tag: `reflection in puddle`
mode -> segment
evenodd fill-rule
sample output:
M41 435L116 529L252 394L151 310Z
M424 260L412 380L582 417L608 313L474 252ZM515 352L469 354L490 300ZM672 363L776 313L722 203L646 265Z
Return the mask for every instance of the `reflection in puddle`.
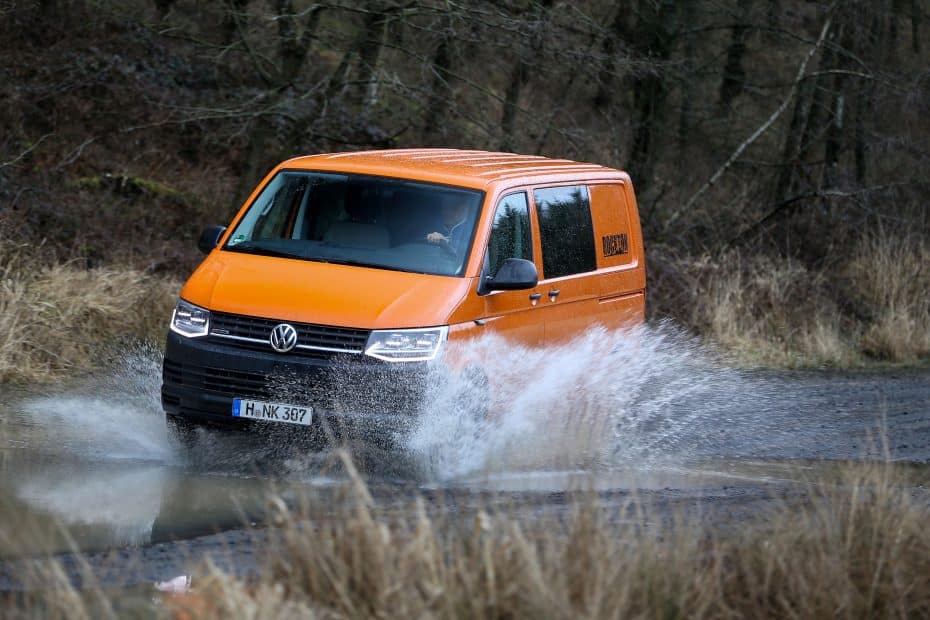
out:
M288 502L307 496L323 508L341 496L345 480L335 468L320 478L282 478L205 473L153 464L99 464L68 462L24 463L8 469L0 484L0 512L16 539L0 539L0 556L75 550L100 550L184 539L230 529L237 529L263 520L268 494L274 492ZM605 492L620 500L631 492L668 489L711 494L733 483L777 484L792 480L790 464L728 461L596 472L583 470L502 472L465 478L440 484L432 482L393 482L368 478L371 495L386 501L404 503L428 491L456 494L460 507L479 506L490 499L485 493L517 494L528 499L537 496L540 503L563 502L548 495L590 491Z
M16 492L19 499L33 508L45 511L59 520L62 525L97 526L108 530L113 545L149 543L153 525L161 507L162 495L168 472L162 467L146 467L127 471L96 471L79 477L71 475L62 477L62 471L56 469L27 477L17 488Z
M630 468L600 471L595 474L586 470L515 472L505 472L459 480L444 487L503 492L531 492L540 493L596 491L601 492L649 491L673 489L678 490L702 490L731 485L737 482L759 484L779 483L793 480L789 466L776 463L728 461L696 463L690 466L653 464L647 468Z

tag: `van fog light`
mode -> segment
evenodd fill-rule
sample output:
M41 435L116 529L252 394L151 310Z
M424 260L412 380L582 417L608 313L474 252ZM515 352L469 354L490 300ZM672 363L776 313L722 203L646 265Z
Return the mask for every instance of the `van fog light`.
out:
M185 301L179 298L171 320L170 329L176 333L186 337L198 337L207 335L209 329L210 315L210 311Z
M365 351L367 355L389 362L420 361L428 361L435 358L447 337L448 326L432 328L399 330L376 330L371 332Z

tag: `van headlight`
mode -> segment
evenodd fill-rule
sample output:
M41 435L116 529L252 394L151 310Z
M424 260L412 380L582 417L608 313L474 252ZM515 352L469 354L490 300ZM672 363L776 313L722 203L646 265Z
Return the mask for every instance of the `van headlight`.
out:
M366 346L365 354L389 362L426 361L434 359L441 349L444 342L447 338L448 326L442 326L433 328L389 330L372 330Z
M209 329L210 315L210 311L185 301L179 298L173 313L170 326L171 331L186 337L198 337L207 335Z

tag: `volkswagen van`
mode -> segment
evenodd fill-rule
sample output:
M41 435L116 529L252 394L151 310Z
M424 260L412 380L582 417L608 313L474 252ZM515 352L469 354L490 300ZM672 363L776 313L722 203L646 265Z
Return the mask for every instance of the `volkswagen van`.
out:
M233 426L317 425L326 419L395 416L415 412L419 396L413 378L427 366L448 363L461 342L489 333L531 348L566 341L598 323L613 329L643 321L646 290L644 250L633 187L627 173L599 165L525 155L449 149L408 149L314 155L288 160L275 167L248 198L228 227L211 226L200 235L199 248L208 255L184 285L171 319L163 366L162 403L170 424L187 429L191 423Z

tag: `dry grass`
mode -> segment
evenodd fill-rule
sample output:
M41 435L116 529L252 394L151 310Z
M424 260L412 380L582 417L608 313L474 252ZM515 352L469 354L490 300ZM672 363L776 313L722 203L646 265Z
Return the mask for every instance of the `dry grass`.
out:
M925 239L906 238L898 239L881 234L862 240L849 264L848 273L849 286L856 308L866 316L866 324L861 336L861 347L868 354L879 359L895 361L913 361L930 355L930 243Z
M826 276L822 273L811 272L795 261L757 257L745 258L732 254L711 267L705 278L706 294L699 296L692 308L691 322L699 326L702 333L741 359L777 366L831 365L848 366L856 364L861 358L851 327L838 310L835 302L824 292Z
M509 513L479 513L472 519L458 522L429 516L422 502L400 515L380 511L357 480L353 501L334 518L321 519L318 511L292 513L279 503L277 519L283 526L280 542L270 554L263 582L255 589L246 583L232 589L225 578L218 592L236 591L235 605L226 605L227 596L216 596L218 616L236 615L243 599L277 605L297 605L338 617L540 617L555 618L696 617L878 617L922 615L930 612L930 535L925 527L927 509L916 505L890 465L846 469L835 479L819 480L813 495L798 506L784 505L768 520L714 530L688 519L671 519L641 506L613 512L598 508L594 497L583 498L563 520L518 518Z
M189 594L158 599L152 610L175 618L474 618L799 618L926 617L930 612L930 534L926 499L916 499L906 473L891 464L845 466L810 481L811 494L790 503L785 502L750 522L709 524L693 518L678 518L641 504L604 509L592 495L578 497L559 518L522 505L466 516L449 509L439 514L421 500L404 509L377 505L357 477L345 501L335 505L308 498L297 510L272 497L272 519L279 528L266 553L261 579L241 581L210 565ZM6 611L38 611L50 617L119 617L127 608L95 587L76 594L55 567L46 569L41 582L56 586L18 598Z
M930 243L925 239L895 237L880 233L860 239L855 251L840 263L813 270L794 260L733 253L718 257L670 259L659 251L656 263L660 266L659 286L652 289L651 295L668 297L659 301L659 313L669 313L745 363L786 367L813 366L853 367L871 362L913 363L930 356Z
M48 381L90 369L104 358L106 345L136 340L161 342L179 285L176 281L147 275L135 270L114 268L85 269L70 264L43 265L32 259L24 249L7 246L0 247L0 382Z

